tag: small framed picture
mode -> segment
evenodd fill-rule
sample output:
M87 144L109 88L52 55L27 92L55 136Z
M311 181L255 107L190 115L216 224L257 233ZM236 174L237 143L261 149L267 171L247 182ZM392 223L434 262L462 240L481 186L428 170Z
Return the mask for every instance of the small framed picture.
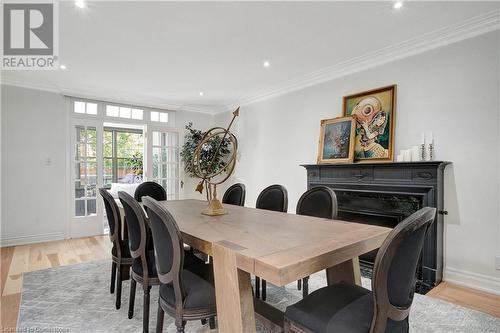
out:
M396 85L388 86L343 97L343 116L353 116L356 121L355 147L354 160L357 162L389 162L393 160L394 133L396 104Z
M317 163L322 164L349 163L353 163L354 153L354 141L356 125L356 121L352 116L321 120L321 125L319 143Z

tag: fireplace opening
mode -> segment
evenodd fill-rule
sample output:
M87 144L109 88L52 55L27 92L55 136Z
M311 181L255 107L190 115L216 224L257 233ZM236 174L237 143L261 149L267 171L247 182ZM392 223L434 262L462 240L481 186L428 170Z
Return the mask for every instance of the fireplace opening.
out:
M412 194L398 194L388 193L335 190L339 207L338 214L338 218L342 220L368 224L393 228L399 223L409 216L423 207L423 197ZM371 279L373 267L378 250L373 250L359 257L362 275ZM420 259L417 270L417 280L422 280L422 264ZM420 293L425 293L428 288L422 288L421 284L417 283L416 291Z

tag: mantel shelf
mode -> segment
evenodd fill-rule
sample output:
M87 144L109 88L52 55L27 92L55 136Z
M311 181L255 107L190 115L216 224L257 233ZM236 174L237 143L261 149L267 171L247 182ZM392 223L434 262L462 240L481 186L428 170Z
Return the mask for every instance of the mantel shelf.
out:
M409 166L407 167L418 166L444 166L448 165L453 163L452 162L446 161L419 161L417 162L366 162L350 163L328 164L302 164L300 165L306 168L311 167L325 167L329 168L342 167L342 168L349 167L368 167L366 166L380 167L393 166L402 167Z

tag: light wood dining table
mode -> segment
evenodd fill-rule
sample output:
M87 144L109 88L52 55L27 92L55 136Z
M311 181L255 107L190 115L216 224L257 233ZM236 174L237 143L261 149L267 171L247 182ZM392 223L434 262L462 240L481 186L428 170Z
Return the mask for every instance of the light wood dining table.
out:
M160 202L174 217L181 231L185 243L196 249L213 257L218 323L218 331L231 333L240 332L255 332L255 321L254 300L251 284L251 274L256 275L277 286L283 286L325 269L328 284L344 281L360 285L361 281L358 256L379 247L391 230L385 227L312 217L230 205L223 205L228 214L220 216L207 216L200 213L208 203L198 200L178 200Z

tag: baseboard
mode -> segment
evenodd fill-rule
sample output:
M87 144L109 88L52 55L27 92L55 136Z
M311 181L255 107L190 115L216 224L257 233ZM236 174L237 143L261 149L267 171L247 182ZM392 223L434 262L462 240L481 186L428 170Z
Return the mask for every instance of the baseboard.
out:
M36 243L51 241L65 239L65 232L55 232L53 233L49 233L33 235L20 236L16 237L5 237L0 240L0 247L14 246L18 245L22 245Z
M479 290L493 294L500 295L500 278L485 275L462 270L450 267L446 267L444 274L444 280L448 282Z

